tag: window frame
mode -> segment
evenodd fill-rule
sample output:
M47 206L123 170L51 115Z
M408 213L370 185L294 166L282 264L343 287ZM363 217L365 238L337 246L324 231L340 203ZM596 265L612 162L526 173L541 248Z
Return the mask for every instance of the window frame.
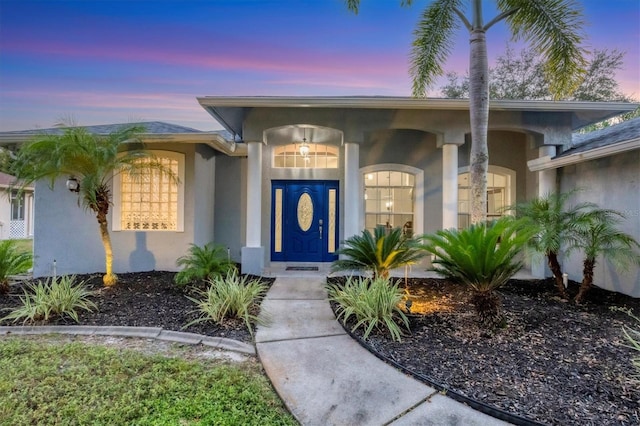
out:
M391 172L399 172L413 175L414 179L414 186L413 222L413 235L420 235L424 233L424 170L403 164L393 163L383 163L369 166L360 168L360 191L361 211L359 229L365 229L366 225L366 203L364 202L365 184L366 175L370 173L390 171Z
M163 233L172 232L184 232L184 210L185 188L184 184L185 168L185 154L180 152L161 150L148 150L154 157L171 159L178 161L177 207L176 229L123 229L121 222L122 216L121 179L121 173L115 173L112 182L113 205L112 214L112 231L119 232L159 232Z
M505 167L493 165L489 165L487 171L489 173L502 176L506 178L505 195L506 195L505 206L512 205L516 199L516 171ZM461 229L460 224L460 216L463 214L467 214L470 218L470 213L462 213L460 209L460 175L471 172L469 166L458 168L458 228ZM500 217L507 215L513 215L513 212L509 211L505 211Z

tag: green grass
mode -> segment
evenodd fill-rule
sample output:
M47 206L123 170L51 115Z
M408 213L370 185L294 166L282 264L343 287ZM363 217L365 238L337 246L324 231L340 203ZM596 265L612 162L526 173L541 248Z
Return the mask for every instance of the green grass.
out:
M17 239L13 241L15 241L17 250L21 252L26 252L31 253L33 250L33 239Z
M219 361L195 361L144 354L130 350L120 350L78 343L59 343L42 338L37 340L13 337L0 339L0 425L46 424L51 425L115 425L293 425L297 424L278 398L258 365L250 362L239 364L226 364Z

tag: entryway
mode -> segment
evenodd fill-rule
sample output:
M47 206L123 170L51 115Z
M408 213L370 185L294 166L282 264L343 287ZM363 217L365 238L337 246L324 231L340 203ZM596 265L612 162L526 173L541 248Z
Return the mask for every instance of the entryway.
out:
M271 260L275 262L330 262L337 259L336 252L338 248L338 219L339 181L298 180L273 180L272 185L271 238Z

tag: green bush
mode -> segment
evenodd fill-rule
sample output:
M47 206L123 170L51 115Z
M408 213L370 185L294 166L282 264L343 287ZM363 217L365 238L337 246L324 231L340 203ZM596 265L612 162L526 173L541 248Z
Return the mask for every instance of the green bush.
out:
M628 343L627 347L628 347L640 354L640 328L633 328L628 326L622 325L622 331ZM631 309L620 307L615 306L610 308L613 311L618 311L626 313L630 317L634 320L636 324L640 325L640 318L633 313ZM635 377L636 380L637 378L640 382L640 356L632 357L632 363L638 373Z
M378 278L371 280L363 278L354 279L350 277L344 286L334 285L328 286L329 299L338 304L337 317L345 323L353 316L357 323L352 327L352 332L362 326L364 330L364 336L366 340L374 329L382 330L386 328L394 340L400 341L403 333L401 324L409 331L409 322L400 305L404 297L404 291L395 284L391 284L387 278Z
M10 310L10 314L1 319L16 322L20 320L24 323L47 322L54 317L66 315L79 322L77 310L82 309L90 312L98 308L89 298L93 293L85 288L84 281L75 285L75 276L63 276L59 279L55 278L34 284L29 284L21 297L22 306Z
M391 270L402 266L414 264L426 254L417 247L418 243L416 239L405 236L400 228L396 228L389 230L383 227L376 227L373 236L369 230L364 230L361 235L355 235L343 242L343 246L338 250L338 254L345 257L332 263L332 271L349 270L372 271L374 279L378 277L387 278Z
M192 244L188 254L177 259L177 265L184 269L177 273L174 279L178 286L183 287L191 283L211 279L217 276L225 276L231 272L237 271L235 264L229 259L226 249L221 246L210 243L202 247Z
M31 252L21 250L15 240L5 240L0 242L0 294L7 294L9 291L9 276L20 274L26 272L32 267L33 259Z
M247 276L239 277L236 272L230 272L225 277L216 276L209 281L209 286L206 291L196 290L200 298L187 297L199 306L196 311L202 315L184 327L197 323L210 320L220 324L226 318L236 318L244 320L248 330L252 333L252 324L264 324L263 319L259 318L257 314L259 308L258 304L267 291L267 286L256 279L248 281Z
M494 222L476 224L462 230L451 229L438 231L434 234L424 236L424 249L435 256L432 270L444 276L469 286L473 291L472 301L481 324L488 328L492 328L502 323L501 302L495 290L505 284L524 264L516 258L532 235L532 231L523 228L523 222L504 217Z

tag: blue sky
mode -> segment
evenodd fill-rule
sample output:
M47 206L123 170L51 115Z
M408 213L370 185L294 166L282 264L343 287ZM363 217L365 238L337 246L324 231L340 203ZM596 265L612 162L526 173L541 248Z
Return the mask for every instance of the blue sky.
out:
M401 8L399 0L362 0L360 13L355 15L347 11L343 0L266 0L106 1L0 0L0 131L49 127L63 118L73 117L76 122L85 125L148 120L160 120L204 130L220 127L197 103L196 96L284 95L368 95L407 96L411 94L408 60L414 27L428 0L414 0L413 7ZM587 48L625 50L625 67L615 76L626 94L640 100L640 0L583 0L587 23ZM445 68L462 73L467 69L468 37L465 30L457 32L455 47ZM504 25L491 28L488 34L490 60L503 53L509 36ZM439 96L436 84L429 95Z

